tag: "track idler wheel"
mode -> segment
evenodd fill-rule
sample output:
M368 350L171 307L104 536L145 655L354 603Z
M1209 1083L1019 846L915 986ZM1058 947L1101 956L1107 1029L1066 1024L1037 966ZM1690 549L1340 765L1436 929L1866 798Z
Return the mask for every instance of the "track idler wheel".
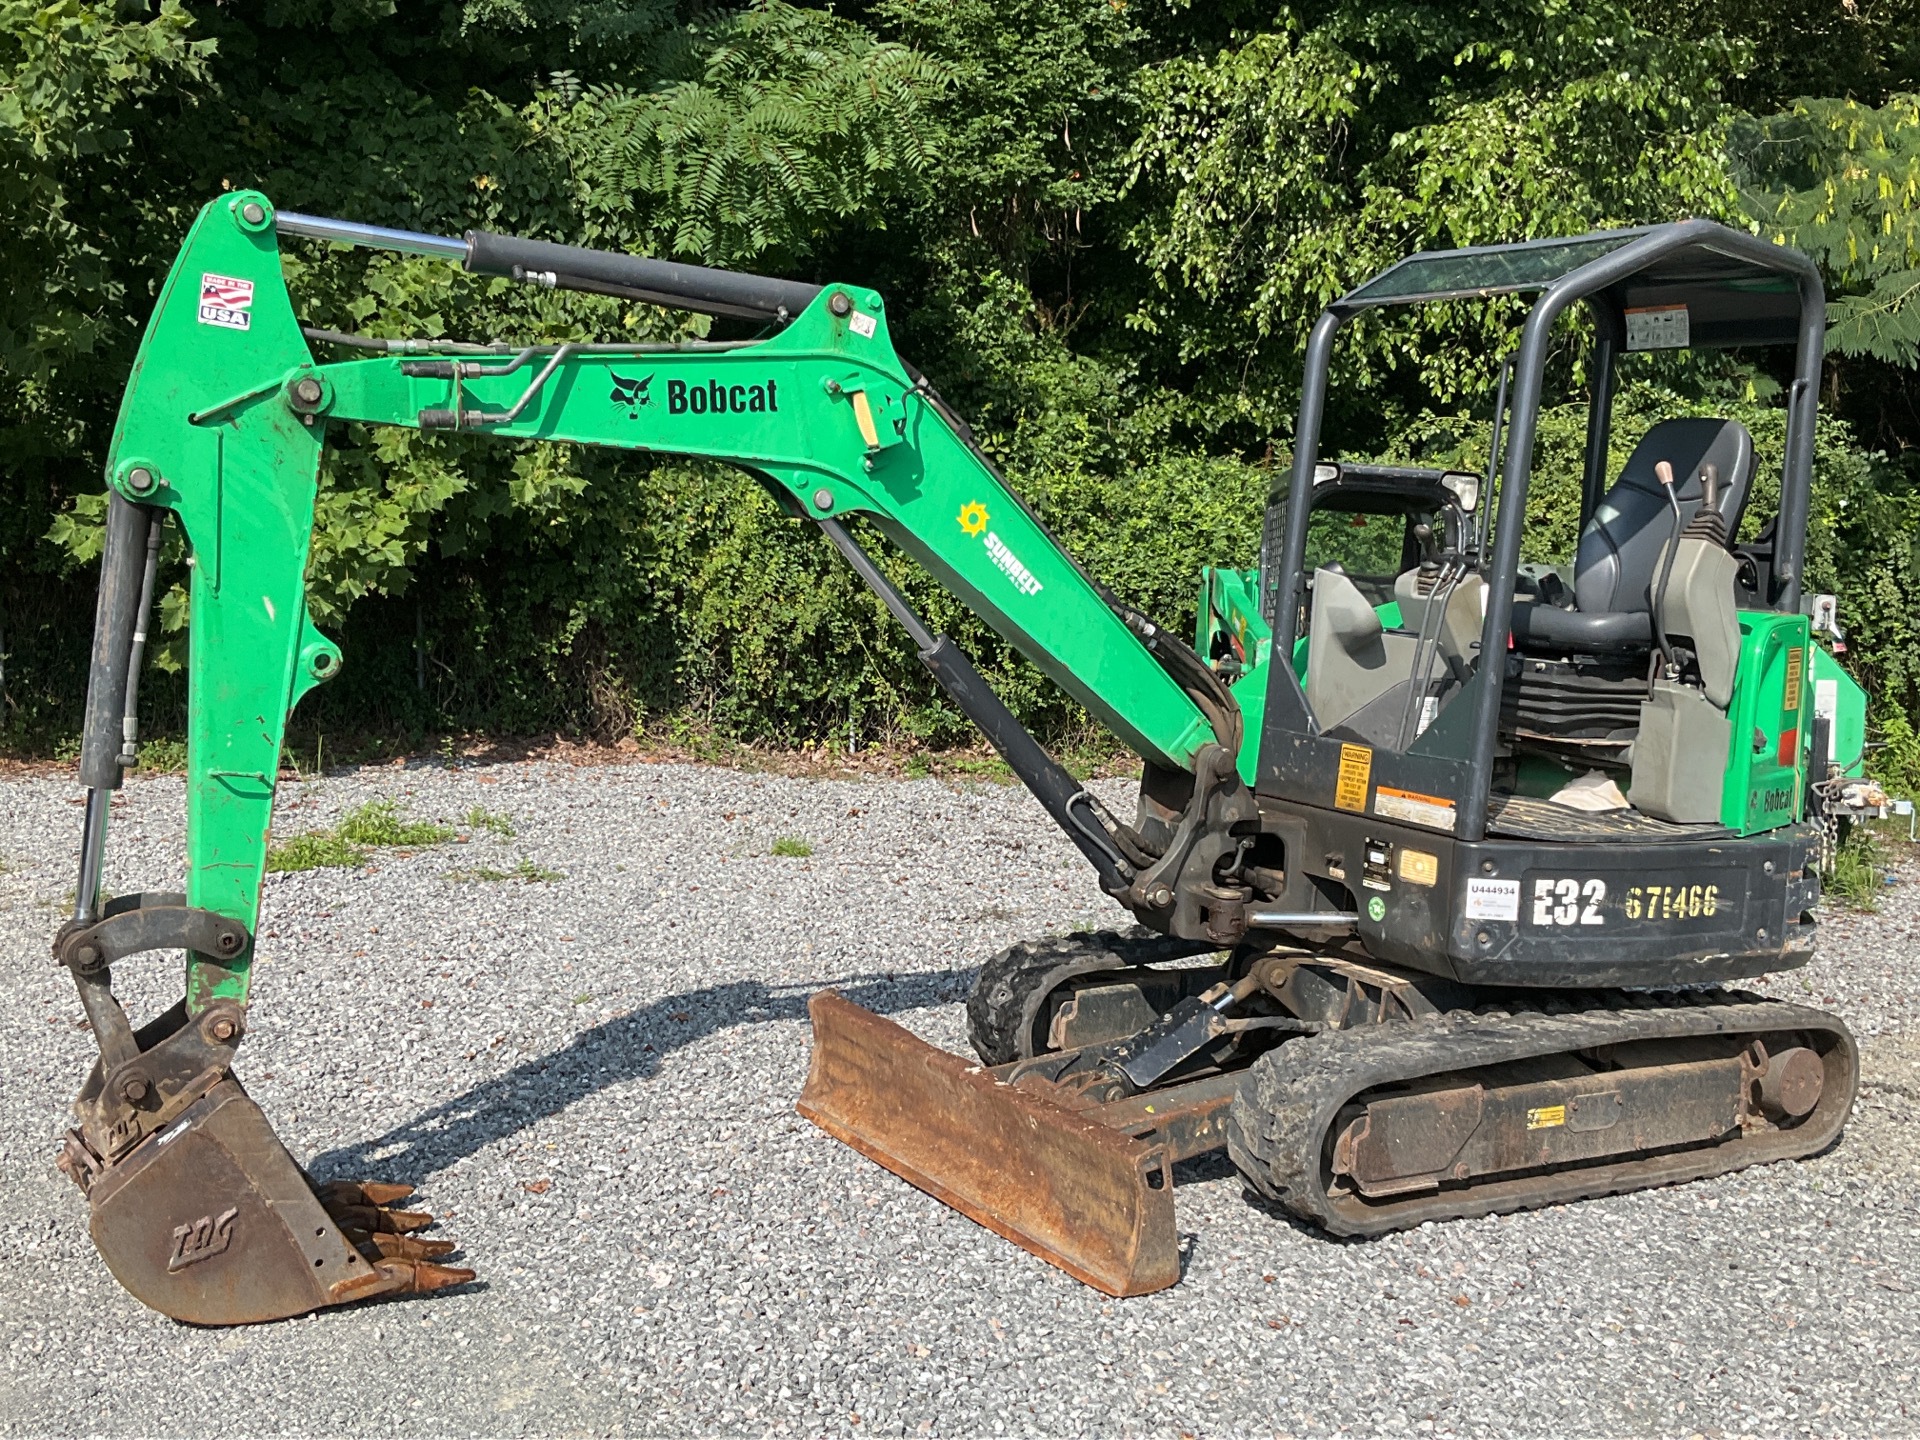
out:
M1055 1050L1121 1038L1150 1023L1184 997L1202 992L1219 977L1210 969L1156 970L1219 948L1209 944L1173 938L1137 928L1129 933L1104 930L1016 943L985 961L967 1002L968 1034L976 1054L990 1067L1030 1058ZM1106 1014L1069 1014L1076 1022L1065 1036L1055 1033L1061 1010L1091 1011L1093 1000L1104 1000ZM1083 989L1097 992L1084 1007L1077 1002Z
M417 1239L414 1233L433 1224L432 1215L391 1208L412 1193L409 1186L340 1182L315 1186L295 1163L258 1107L229 1074L171 1122L108 1164L75 1131L61 1163L89 1195L93 1241L117 1280L142 1303L179 1321L213 1327L276 1320L375 1296L436 1290L472 1281L474 1271L435 1263L454 1248L452 1241Z

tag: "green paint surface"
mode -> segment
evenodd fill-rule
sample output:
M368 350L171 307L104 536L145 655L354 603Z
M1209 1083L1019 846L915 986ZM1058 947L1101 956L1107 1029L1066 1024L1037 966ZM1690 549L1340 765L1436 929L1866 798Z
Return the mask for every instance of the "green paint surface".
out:
M1814 690L1812 666L1808 663L1809 623L1804 615L1742 610L1738 614L1741 644L1734 690L1727 710L1732 726L1727 778L1723 791L1721 823L1739 835L1751 835L1799 820L1804 798L1806 753Z
M481 374L422 375L418 356L315 363L285 290L270 200L240 191L203 208L179 253L144 336L116 426L107 477L126 496L172 510L192 549L187 830L189 902L255 926L285 720L304 692L339 670L341 654L309 621L304 582L325 427L341 420L420 428L424 411L504 414L525 400L513 422L466 425L487 434L716 458L756 473L799 515L865 515L1128 745L1161 765L1184 766L1213 736L1202 715L1021 503L919 393L891 345L881 296L853 286L828 286L794 322L768 339L736 347L563 355L536 393L527 392L546 355L505 374L509 358L460 357ZM227 961L189 957L188 1004L196 1013L214 998L246 998L252 953ZM1264 698L1264 665L1242 678L1239 694ZM1249 776L1259 735L1257 706L1240 763ZM157 490L140 494L127 479L138 468L160 478Z

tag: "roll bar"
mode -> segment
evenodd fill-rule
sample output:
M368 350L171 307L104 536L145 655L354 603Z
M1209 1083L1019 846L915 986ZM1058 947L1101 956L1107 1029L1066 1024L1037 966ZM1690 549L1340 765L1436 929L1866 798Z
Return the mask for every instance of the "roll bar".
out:
M1527 494L1551 332L1562 313L1577 300L1592 299L1685 252L1709 253L1754 272L1791 277L1796 299L1795 356L1774 563L1775 609L1792 612L1800 605L1818 389L1824 349L1825 305L1822 282L1812 260L1796 251L1710 221L1690 220L1612 236L1580 237L1589 241L1618 240L1611 249L1560 274L1463 290L1371 295L1372 281L1325 308L1313 327L1307 347L1290 494L1310 498L1319 452L1332 347L1340 327L1362 309L1528 290L1540 292L1524 324L1515 369L1481 648L1482 657L1504 657L1508 644ZM1458 839L1484 838L1504 677L1500 664L1481 664L1468 740L1469 778L1458 800ZM1274 621L1276 650L1284 654L1296 637L1310 504L1289 505ZM1605 304L1595 304L1601 314L1599 363L1604 367L1595 403L1610 409L1618 339ZM1590 427L1583 490L1596 501L1605 453L1604 438ZM1298 684L1287 667L1276 666L1271 684ZM1545 242L1530 242L1513 250L1541 248Z

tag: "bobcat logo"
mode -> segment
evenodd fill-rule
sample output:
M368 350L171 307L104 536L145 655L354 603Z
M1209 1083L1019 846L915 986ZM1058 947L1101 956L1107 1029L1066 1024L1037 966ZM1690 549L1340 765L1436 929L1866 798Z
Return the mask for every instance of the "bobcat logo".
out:
M171 1233L172 1246L167 1268L169 1272L176 1272L190 1265L224 1252L230 1245L238 1207L232 1207L217 1216L205 1216L197 1221L175 1227Z
M635 379L621 376L609 371L613 386L610 398L614 406L627 408L629 419L637 418L639 409L652 403L649 391L652 375Z

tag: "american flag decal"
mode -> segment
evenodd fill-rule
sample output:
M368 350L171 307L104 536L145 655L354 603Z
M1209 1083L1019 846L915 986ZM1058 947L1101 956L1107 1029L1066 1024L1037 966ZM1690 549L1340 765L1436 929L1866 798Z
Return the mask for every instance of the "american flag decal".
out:
M198 318L200 323L241 330L250 329L254 285L252 281L205 273L201 280Z

